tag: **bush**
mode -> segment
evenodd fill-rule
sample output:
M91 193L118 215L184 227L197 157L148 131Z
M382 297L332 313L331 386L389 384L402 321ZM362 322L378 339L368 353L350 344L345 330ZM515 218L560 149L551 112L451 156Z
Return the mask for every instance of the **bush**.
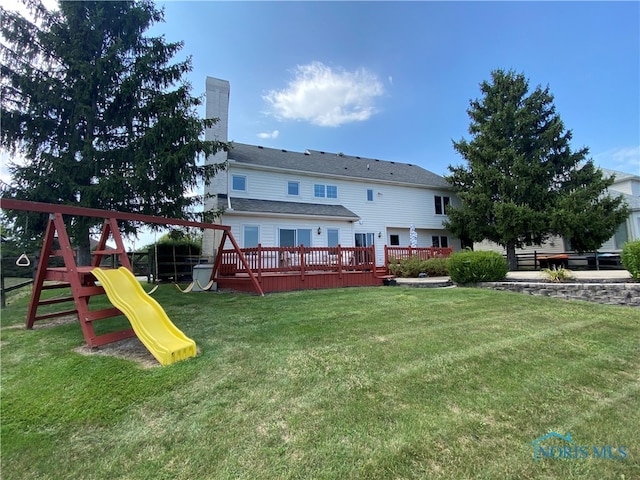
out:
M390 259L389 272L397 277L408 278L418 278L420 273L424 273L428 276L444 276L448 275L448 258L433 258L426 260L421 260L419 256L413 255L412 257L405 259L398 260L394 258Z
M635 240L637 241L627 242L624 246L621 255L621 260L622 264L626 270L630 272L630 273L634 279L640 279L640 240Z
M450 258L448 263L449 273L453 282L460 284L475 283L489 281L499 281L505 278L508 271L507 263L505 258L497 252L487 251L464 251L453 254Z
M449 258L431 258L424 262L425 273L429 276L445 276L449 275L448 262Z
M553 282L557 283L572 280L575 278L571 270L567 269L563 267L557 268L554 264L552 268L546 268L541 271Z

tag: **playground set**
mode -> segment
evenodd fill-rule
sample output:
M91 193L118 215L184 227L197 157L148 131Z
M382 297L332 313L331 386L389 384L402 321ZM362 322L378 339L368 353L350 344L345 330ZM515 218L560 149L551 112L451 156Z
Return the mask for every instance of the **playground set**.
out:
M174 225L223 231L220 246L229 240L247 272L256 293L264 295L262 289L234 238L229 226L146 215L0 198L0 208L50 214L40 255L26 318L26 327L31 330L35 323L42 320L71 315L78 315L85 341L89 347L93 348L135 336L139 338L162 365L170 364L196 355L196 346L194 341L186 337L170 320L163 309L141 286L131 272L132 268L116 221L125 220L164 225ZM92 262L90 266L77 266L63 215L102 218L104 222L97 247L92 253ZM123 315L128 318L132 328L97 335L94 327L94 322ZM92 297L106 294L114 306L91 311L89 304ZM70 288L72 296L41 299L44 290ZM104 270L99 267L104 256L117 256L121 268ZM38 314L39 307L66 303L68 307L56 312ZM53 257L62 257L64 267L51 267L48 260ZM220 267L220 255L212 266L210 286ZM107 242L111 237L116 249L106 249ZM54 248L56 238L60 249Z
M192 256L188 255L189 263L179 265L199 273L203 271L206 278L195 279L183 290L177 285L178 277L186 272L177 268L175 248L170 252L171 259L166 263L157 249L153 255L155 281L167 273L182 292L209 290L213 287L258 293L311 289L365 286L381 286L391 278L387 269L390 254L395 258L402 258L406 255L449 256L452 250L434 248L407 250L389 250L386 245L384 266L375 265L375 247L304 247L262 247L240 249L229 226L146 215L0 198L0 208L50 214L33 284L26 320L26 327L31 330L38 321L77 314L87 346L94 348L135 336L139 338L161 364L165 365L196 355L196 344L176 328L160 305L142 288L132 272L133 263L126 252L117 221L132 221L150 224L172 225L222 231L213 265L191 264ZM101 235L92 254L91 266L78 266L63 217L85 216L103 220ZM131 324L131 328L97 334L94 322L125 315ZM89 309L90 298L105 294L113 306L108 308ZM42 298L45 290L68 288L72 295L52 298ZM169 272L157 266L173 262ZM116 248L106 248L110 239ZM59 303L62 310L51 312ZM111 268L100 268L107 263ZM225 248L228 242L232 248Z

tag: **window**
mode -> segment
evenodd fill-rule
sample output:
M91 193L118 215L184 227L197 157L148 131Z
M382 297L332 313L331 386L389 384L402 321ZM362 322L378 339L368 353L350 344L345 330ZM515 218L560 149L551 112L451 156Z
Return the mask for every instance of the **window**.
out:
M232 190L239 191L246 191L246 176L238 175L232 175Z
M444 196L435 196L435 213L438 215L446 214L450 203L450 197Z
M288 195L295 196L299 196L299 182L295 181L288 181L287 192Z
M435 235L433 236L432 237L432 246L435 247L447 248L448 246L448 237L446 236L439 236Z
M393 246L399 246L400 244L400 240L399 235L395 234L391 234L393 235L390 235L390 245Z
M318 198L337 198L337 186L333 185L314 184L314 196Z
M327 246L330 247L336 247L339 243L339 230L337 229L327 229Z
M259 226L244 226L244 248L254 248L258 246L259 240Z
M371 202L372 200L373 202L373 189L367 189L367 201Z
M629 239L627 225L626 221L621 223L616 232L614 236L614 248L618 249L622 249L624 245Z
M311 229L279 229L279 245L282 247L295 247L300 245L311 246Z

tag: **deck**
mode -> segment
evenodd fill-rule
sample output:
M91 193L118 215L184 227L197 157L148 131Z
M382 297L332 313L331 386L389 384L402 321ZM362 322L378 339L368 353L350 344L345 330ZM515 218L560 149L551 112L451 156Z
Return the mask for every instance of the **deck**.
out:
M241 248L239 254L237 250L222 250L217 260L219 268L215 269L214 278L219 289L228 289L255 293L256 289L252 282L252 274L264 293L298 290L368 286L381 286L391 277L388 273L387 265L375 266L375 246L365 247L263 247L259 244L257 248ZM421 254L427 258L437 256L448 256L451 249L413 249L408 255ZM408 252L396 247L393 251L393 258L403 258ZM385 259L389 258L386 246Z

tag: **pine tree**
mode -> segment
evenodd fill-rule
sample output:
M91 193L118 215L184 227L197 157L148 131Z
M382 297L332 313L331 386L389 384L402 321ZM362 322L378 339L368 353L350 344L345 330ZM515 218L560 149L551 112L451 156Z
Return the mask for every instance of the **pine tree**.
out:
M201 140L204 130L215 123L214 119L199 119L195 112L202 99L191 96L191 87L183 78L191 69L191 59L173 62L173 58L182 48L182 43L168 43L161 37L146 36L144 32L154 24L163 21L163 15L150 0L60 2L58 10L48 12L38 0L23 0L31 14L26 16L0 9L0 55L2 59L1 144L4 149L25 159L9 165L14 184L3 188L3 195L21 199L171 217L188 217L202 199L189 193L214 176L221 165L205 165L201 159L227 147L225 143ZM75 218L68 227L83 256L79 263L88 263L89 231L101 219ZM130 233L136 225L127 224L122 227Z
M606 179L587 157L588 147L573 152L570 145L572 136L556 112L549 88L538 87L530 94L528 82L522 74L497 70L492 72L492 80L481 84L482 98L471 101L467 112L471 120L469 129L472 139L452 143L468 164L449 168L451 175L447 177L461 201L461 206L449 208L447 226L456 236L473 241L491 240L505 247L510 270L517 268L516 248L526 245L540 244L552 235L563 235L577 252L596 249L611 236L628 215L628 209L621 198L612 198L606 193L614 178Z

